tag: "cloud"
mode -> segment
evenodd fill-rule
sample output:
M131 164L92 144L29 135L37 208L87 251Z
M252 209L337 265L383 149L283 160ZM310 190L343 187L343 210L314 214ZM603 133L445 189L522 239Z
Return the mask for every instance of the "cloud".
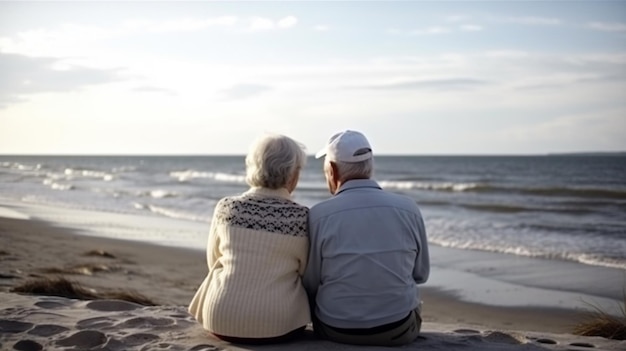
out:
M288 16L283 18L276 21L268 18L259 17L255 17L250 20L249 26L249 30L253 32L260 31L264 31L276 29L285 29L290 28L296 25L298 21L296 17L292 16Z
M419 29L413 30L409 32L409 35L434 35L443 34L451 32L451 29L446 27L437 26L433 26L423 29Z
M468 20L472 17L471 16L466 14L457 14L453 15L450 15L446 17L445 16L445 21L450 22L459 22L463 21Z
M122 28L127 30L132 29L141 30L151 32L183 32L204 30L211 27L231 27L237 24L239 20L236 16L222 16L221 17L201 19L187 18L165 21L144 21L134 22L138 25L133 26L133 21L126 22Z
M526 58L530 56L531 55L527 52L519 50L496 50L494 51L489 51L484 54L485 57L499 59L521 59Z
M483 27L479 25L467 24L468 25L463 25L459 26L459 30L469 32L474 31L482 31L483 29Z
M175 91L170 89L157 87L145 86L141 86L143 87L139 87L132 89L132 91L146 93L156 93L174 96L178 95Z
M582 113L558 116L537 123L512 126L498 133L499 138L513 144L518 143L524 145L528 140L532 140L539 144L543 145L544 149L555 152L564 151L586 151L590 149L611 151L622 150L626 147L622 133L626 125L626 121L623 117L625 112L623 108L617 109L598 110L591 113Z
M557 18L538 17L532 16L527 16L525 17L509 17L501 19L500 21L510 23L514 23L533 26L537 25L541 25L545 26L546 25L551 26L563 24L561 20Z
M229 100L244 99L256 96L272 89L271 87L265 85L255 84L239 84L226 89L222 90L218 93L223 100Z
M0 66L3 72L3 77L0 81L0 103L4 106L16 102L25 101L25 96L37 93L74 91L91 85L104 84L121 80L118 69L110 69L104 70L63 64L64 69L58 69L62 61L52 58L34 58L16 54L0 53Z
M455 89L453 90L464 89L469 89L491 84L489 81L470 78L445 78L443 79L439 79L417 80L398 83L384 84L372 85L360 87L360 89L391 90L423 90L427 89L442 90Z
M288 16L282 19L277 22L277 26L280 28L288 28L292 27L296 25L298 21L296 17L292 16Z
M416 36L434 35L438 35L450 33L454 32L454 29L450 27L440 26L430 26L430 27L408 30L404 30L396 28L391 28L387 29L387 33L393 35ZM458 28L459 31L468 32L480 31L483 30L483 27L479 25L469 24L459 25Z
M327 25L317 25L312 28L316 31L326 31L330 30L330 27Z
M620 23L616 22L612 23L602 22L591 22L587 24L587 27L596 30L610 32L626 32L626 23Z
M200 31L212 27L232 27L241 21L232 15L212 18L199 19L193 18L185 18L163 21L158 21L138 19L129 20L107 27L101 27L90 25L67 23L60 26L56 29L37 29L20 32L14 37L0 37L0 50L14 52L20 47L28 44L35 45L54 45L75 44L115 38L122 36L149 33L181 32Z
M241 18L234 16L222 16L207 18L183 18L159 21L142 19L131 19L104 27L93 25L66 23L55 28L42 28L20 32L13 35L0 37L0 52L22 54L32 56L59 57L78 56L85 56L84 52L89 45L103 41L155 33L199 32L214 28L218 28L248 32L255 32L276 29L286 29L294 27L298 21L296 17L289 16L276 20L261 17Z
M275 26L274 22L272 20L265 18L255 18L251 20L250 27L249 27L252 31L256 31L273 29Z

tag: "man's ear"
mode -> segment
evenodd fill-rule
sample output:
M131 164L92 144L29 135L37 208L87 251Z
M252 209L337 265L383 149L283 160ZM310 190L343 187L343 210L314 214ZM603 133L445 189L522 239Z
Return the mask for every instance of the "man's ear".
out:
M329 163L330 167L329 168L329 174L331 179L335 182L337 182L339 179L339 174L337 166L335 162L331 161Z

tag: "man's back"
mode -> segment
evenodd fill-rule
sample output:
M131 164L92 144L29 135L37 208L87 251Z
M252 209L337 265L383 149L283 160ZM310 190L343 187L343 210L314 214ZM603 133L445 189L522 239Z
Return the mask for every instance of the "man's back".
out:
M429 273L429 257L423 220L415 202L409 198L383 191L374 180L356 179L343 184L334 197L316 205L310 211L309 224L311 245L308 265L303 281L310 297L315 299L317 317L323 322L331 326L341 328L371 328L400 320L419 305L417 284L425 282Z

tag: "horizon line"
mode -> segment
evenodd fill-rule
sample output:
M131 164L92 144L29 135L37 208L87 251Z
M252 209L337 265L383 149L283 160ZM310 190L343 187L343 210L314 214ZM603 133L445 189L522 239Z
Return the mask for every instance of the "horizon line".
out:
M565 156L570 155L574 156L613 155L626 155L626 150L622 151L583 151L561 152L527 153L503 153L499 154L495 153L491 154L487 153L469 153L465 154L459 153L422 153L385 153L375 154L374 157L493 157L516 156ZM87 153L83 154L75 153L20 153L8 154L0 153L0 157L96 157L245 157L247 153L230 153L214 154L208 153L204 154L198 153L175 153L169 154L145 153L147 154L137 153L122 154L114 153ZM313 154L307 154L308 159L316 156Z

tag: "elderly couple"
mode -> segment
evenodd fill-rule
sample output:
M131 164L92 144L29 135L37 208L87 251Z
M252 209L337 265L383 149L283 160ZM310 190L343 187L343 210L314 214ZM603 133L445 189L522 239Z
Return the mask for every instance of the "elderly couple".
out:
M207 245L208 274L189 306L190 313L215 337L229 342L255 344L283 342L298 337L311 320L316 337L349 344L389 346L407 344L415 340L421 327L420 300L417 284L424 283L429 276L429 255L424 223L417 205L411 198L383 191L373 179L373 155L368 139L359 132L347 130L332 136L323 150L316 157L325 157L324 170L329 190L333 196L309 209L292 201L290 195L296 187L306 156L301 144L285 136L277 135L264 137L254 144L246 158L247 183L252 187L240 196L227 197L219 201L215 208Z

